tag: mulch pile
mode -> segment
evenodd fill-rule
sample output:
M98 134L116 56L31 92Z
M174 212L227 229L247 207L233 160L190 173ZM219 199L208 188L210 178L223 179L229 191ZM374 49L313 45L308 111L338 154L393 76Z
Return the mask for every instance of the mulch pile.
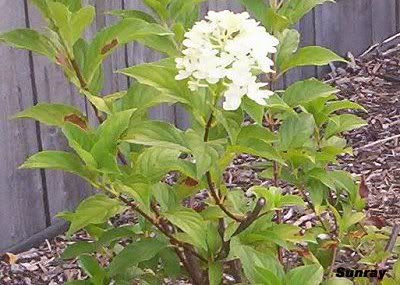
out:
M368 121L369 125L347 134L347 139L354 149L354 155L342 157L341 162L343 168L358 176L362 176L368 188L369 215L391 225L400 222L400 66L400 35L396 35L380 44L373 46L357 59L349 54L350 63L345 68L336 68L325 78L327 82L337 86L341 90L338 96L357 102L366 108L369 113L355 112ZM68 280L81 279L85 278L76 261L62 261L58 258L69 242L62 234L38 247L17 255L7 254L0 257L0 284L22 284L26 285L57 284L63 284ZM257 172L251 165L257 159L243 155L237 158L227 170L226 175L227 185L233 187L240 187L246 189L251 186L269 182L258 177ZM315 219L314 215L309 213L296 213L290 210L285 212L284 219L307 228L312 226ZM133 216L129 215L113 222L120 225L134 222ZM73 237L72 241L89 239L83 231ZM190 203L201 203L202 197L195 197ZM107 260L100 260L102 264Z

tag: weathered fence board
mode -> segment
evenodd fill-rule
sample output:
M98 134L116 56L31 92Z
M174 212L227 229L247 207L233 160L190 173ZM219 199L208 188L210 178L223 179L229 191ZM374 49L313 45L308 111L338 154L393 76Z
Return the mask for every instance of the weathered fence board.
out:
M92 122L96 121L87 103L65 79L61 71L45 59L22 51L0 46L0 55L2 62L0 69L0 153L0 238L0 251L19 243L24 240L30 241L40 239L36 233L51 225L51 229L44 234L57 232L54 228L58 224L54 216L59 211L74 208L79 201L90 192L91 188L79 178L61 172L16 170L18 166L31 154L42 149L67 149L67 144L60 131L25 120L8 121L9 116L38 102L45 102L74 104L87 114ZM400 30L400 0L337 0L336 4L326 4L307 15L296 27L302 34L301 46L320 45L331 48L344 56L349 51L355 55L359 54L370 45L383 39ZM120 49L107 60L104 68L105 78L104 95L128 88L133 81L113 71L137 64L159 60L163 56L135 42ZM0 32L20 27L32 26L37 28L42 26L43 22L35 8L27 4L28 0L0 1ZM146 10L142 0L83 0L96 6L97 14L95 22L87 33L87 37L92 37L96 31L114 22L116 18L103 12L113 9L137 9ZM188 115L180 106L163 105L151 110L151 117L171 122L184 129L188 127ZM306 67L289 73L277 86L284 87L298 79L316 76L329 68ZM204 4L202 11L203 15L209 10L221 10L228 9L238 12L244 10L237 0L210 0Z
M384 1L380 0L371 0L372 22L372 42L377 43L387 38L395 33L397 29L396 24L397 19L396 16L396 12L397 0L388 0Z
M15 120L9 120L13 114L31 106L33 102L30 65L31 57L27 52L18 51L4 46L0 46L0 57L2 61L0 67L0 182L0 249L8 247L21 241L42 230L46 227L43 197L43 190L40 171L16 170L30 154L37 152L38 146L35 123L29 121ZM0 1L0 9L1 13L0 30L8 30L13 28L26 26L24 0L16 1Z

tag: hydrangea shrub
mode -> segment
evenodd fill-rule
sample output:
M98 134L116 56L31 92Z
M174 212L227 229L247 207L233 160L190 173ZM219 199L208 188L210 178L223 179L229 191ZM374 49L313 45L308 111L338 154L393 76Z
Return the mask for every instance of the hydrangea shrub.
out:
M366 222L365 211L366 197L355 178L337 167L338 156L352 151L341 134L366 123L349 110L364 110L358 104L336 98L337 89L314 78L296 82L284 90L275 90L276 82L290 70L304 66L322 66L332 62L345 60L326 48L315 46L299 47L300 35L293 27L305 14L326 0L271 0L268 4L261 0L241 0L248 12L236 14L230 11L208 12L204 20L197 21L202 0L143 0L152 13L134 10L110 11L112 15L121 18L115 24L100 31L90 40L82 35L94 19L95 8L82 5L81 0L32 0L47 21L48 28L41 32L29 29L20 29L0 34L0 41L15 47L29 50L46 57L60 68L90 104L96 115L96 121L91 121L76 107L57 104L41 103L16 115L17 118L29 118L61 129L69 143L70 151L45 150L30 157L21 167L55 169L70 172L80 176L97 189L98 193L82 201L75 211L59 213L70 224L68 236L84 228L94 240L75 243L64 252L62 259L78 258L87 275L87 280L70 281L69 284L159 284L172 279L188 279L194 285L216 284L353 284L348 279L334 277L334 261L341 250L352 251L361 263L372 267L384 263L390 254L385 248L387 232ZM103 96L103 61L119 47L135 41L166 55L164 59L127 68L117 72L134 78L134 84L127 90ZM238 154L244 153L260 158L261 162L251 166L260 170L267 183L244 190L228 188L224 180L224 171ZM186 109L191 119L191 128L183 131L168 123L149 119L147 110L162 103L178 104ZM312 213L316 218L315 226L307 228L284 222L283 215L288 207ZM114 226L108 220L129 209L137 214L137 224ZM206 196L198 204L192 203L194 196L205 189ZM107 257L111 262L100 263L96 258L99 254ZM396 282L396 275L384 282Z

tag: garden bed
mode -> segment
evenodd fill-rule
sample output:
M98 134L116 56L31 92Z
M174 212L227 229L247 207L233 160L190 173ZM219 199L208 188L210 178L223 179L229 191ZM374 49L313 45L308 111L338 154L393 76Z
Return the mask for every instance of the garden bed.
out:
M364 194L368 196L368 213L370 222L378 226L393 225L400 220L400 74L400 49L397 45L399 37L394 37L378 45L374 46L357 59L349 56L351 61L346 68L338 68L334 70L325 79L340 89L339 96L357 102L367 109L368 113L361 112L357 113L369 122L367 126L347 134L348 142L354 149L354 156L348 156L342 157L343 167L355 175L361 176L365 183ZM58 258L67 245L71 243L62 235L44 243L39 247L17 255L7 254L0 258L0 284L64 284L66 280L83 279L84 275L75 261L63 261ZM245 190L255 184L269 184L266 180L259 178L257 169L253 167L254 158L244 155L237 158L234 164L229 167L226 173L226 179L229 187L241 187ZM315 217L308 212L299 212L288 209L284 214L283 221L293 223L307 228L313 226ZM133 223L135 219L130 212L113 222L120 224ZM89 239L83 231L73 236L73 241ZM104 264L108 262L107 258L99 257L100 263ZM201 203L202 197L197 197L191 203ZM338 261L346 259L346 256L339 256Z

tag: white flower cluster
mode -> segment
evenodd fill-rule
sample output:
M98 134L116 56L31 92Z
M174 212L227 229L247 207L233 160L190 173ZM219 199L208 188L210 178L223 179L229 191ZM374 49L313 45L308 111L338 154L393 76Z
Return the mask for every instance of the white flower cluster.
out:
M237 14L227 10L220 12L210 11L207 15L205 20L196 23L185 35L183 57L175 59L179 73L175 78L179 81L190 77L189 88L194 91L201 87L206 87L211 84L216 84L222 80L227 87L224 94L225 100L222 107L226 110L235 110L239 108L244 95L261 105L266 105L265 99L272 95L272 91L261 89L268 84L258 82L255 74L262 72L267 73L275 72L271 69L274 63L267 55L277 52L276 47L279 43L277 39L268 33L264 27L260 26L258 22L250 18L247 12Z

